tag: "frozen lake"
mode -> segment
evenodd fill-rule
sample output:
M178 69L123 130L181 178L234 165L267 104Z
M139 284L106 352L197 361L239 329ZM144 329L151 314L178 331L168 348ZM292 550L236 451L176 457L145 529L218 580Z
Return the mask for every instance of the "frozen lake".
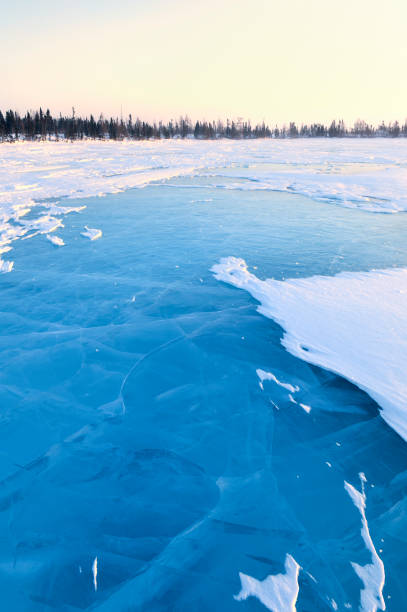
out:
M216 143L97 143L0 146L0 173L3 256L2 293L0 350L0 479L0 592L4 610L35 612L56 610L151 611L261 610L310 612L336 610L403 610L407 599L405 549L407 526L407 447L402 428L406 399L402 375L406 328L403 269L407 267L405 196L407 141ZM398 307L385 322L389 283L377 285L377 270L391 270ZM325 292L311 276L333 277L346 271L349 281ZM340 346L318 335L325 316L331 316L329 328L344 340ZM243 258L252 284L237 275L229 257ZM370 349L363 351L363 336L379 327L395 334L385 346L382 335L365 337ZM258 280L277 280L268 304ZM224 259L223 280L211 269ZM295 337L308 356L292 349ZM364 379L374 362L375 381Z

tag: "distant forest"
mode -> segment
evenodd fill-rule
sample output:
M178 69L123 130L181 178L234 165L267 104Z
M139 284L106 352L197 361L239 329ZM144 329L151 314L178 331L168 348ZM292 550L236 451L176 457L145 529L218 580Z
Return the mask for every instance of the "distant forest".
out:
M0 141L33 140L55 140L108 139L116 140L129 139L134 140L184 138L209 139L224 138L237 139L274 138L324 137L407 137L407 121L401 126L397 121L387 125L383 122L377 126L370 125L362 120L356 121L352 127L347 127L342 120L334 121L328 126L318 123L297 126L293 121L286 126L272 128L264 123L252 126L250 122L243 119L212 122L204 121L192 122L187 116L175 121L150 123L137 119L133 120L132 115L127 118L106 118L101 114L97 120L93 115L83 118L76 115L74 107L70 116L52 116L48 109L44 112L41 108L37 111L26 112L24 116L13 110L8 110L3 114L0 110Z

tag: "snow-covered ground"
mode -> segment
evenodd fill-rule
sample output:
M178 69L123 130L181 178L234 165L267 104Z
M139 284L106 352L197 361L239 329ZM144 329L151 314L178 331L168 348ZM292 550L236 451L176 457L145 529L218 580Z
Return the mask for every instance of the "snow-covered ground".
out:
M65 214L80 210L76 207L61 206L56 203L64 198L83 198L118 192L178 176L205 175L213 186L230 189L251 190L278 190L302 194L318 200L375 212L395 212L407 210L407 140L300 139L296 140L214 141L196 141L186 140L129 142L89 141L78 142L4 143L0 145L0 255L10 249L13 241L40 233L48 234L59 227ZM12 263L3 261L0 265L2 271L12 270Z

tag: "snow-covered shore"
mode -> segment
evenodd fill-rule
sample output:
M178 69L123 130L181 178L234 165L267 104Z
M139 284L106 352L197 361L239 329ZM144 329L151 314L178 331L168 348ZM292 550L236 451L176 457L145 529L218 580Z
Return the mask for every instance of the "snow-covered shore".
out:
M100 196L146 185L180 176L205 175L210 178L209 184L216 188L244 190L275 190L301 194L317 200L370 211L392 213L407 210L407 139L392 140L379 138L372 140L322 139L232 141L228 140L210 141L179 140L165 141L130 141L36 142L3 143L0 147L0 254L10 250L14 241L41 233L48 234L61 225L63 216L81 208L57 205L60 199ZM2 271L12 270L12 262L2 261Z

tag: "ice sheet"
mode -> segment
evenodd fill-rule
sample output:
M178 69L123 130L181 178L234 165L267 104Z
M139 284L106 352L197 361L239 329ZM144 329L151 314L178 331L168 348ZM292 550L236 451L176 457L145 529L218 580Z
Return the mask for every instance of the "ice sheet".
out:
M44 234L24 241L2 258L15 260L16 272L2 277L0 373L1 435L0 591L3 610L103 610L111 612L179 610L185 612L198 608L225 612L268 611L255 595L242 602L233 598L241 590L240 571L262 583L269 576L283 575L287 551L304 568L299 575L298 611L341 610L358 610L364 586L350 562L366 567L373 559L361 536L362 518L343 486L346 480L361 490L355 475L363 470L368 475L366 516L371 536L386 569L385 599L389 612L403 610L407 589L404 579L406 527L405 505L407 445L380 417L372 399L355 387L290 355L280 343L282 328L255 312L255 300L213 279L208 269L226 254L243 252L248 262L258 266L257 276L304 277L347 268L389 267L393 260L403 266L406 215L368 215L281 194L219 191L213 204L190 204L196 193L206 198L214 190L194 188L203 181L197 178L190 189L160 186L91 200L85 212L63 220L67 227L47 235L62 237L68 245L57 249ZM288 390L267 379L261 393L256 369L273 374L278 381L300 387L290 403ZM93 243L79 235L85 225L103 230L103 238ZM85 201L51 203L40 214L60 218L53 208ZM319 234L315 236L304 218L308 212ZM97 591L91 565L97 556ZM331 266L338 253L346 257ZM308 415L299 403L313 407Z

